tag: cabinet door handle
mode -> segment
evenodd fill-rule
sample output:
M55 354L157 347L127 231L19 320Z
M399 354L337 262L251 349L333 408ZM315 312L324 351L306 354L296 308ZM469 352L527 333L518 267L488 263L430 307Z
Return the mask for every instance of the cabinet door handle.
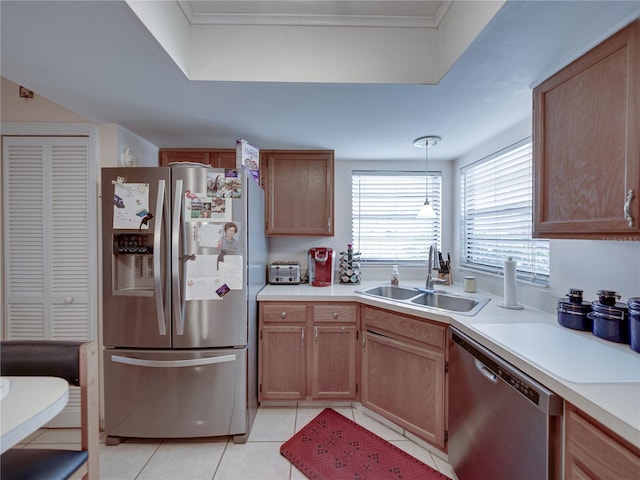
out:
M629 189L626 196L626 200L624 206L624 215L629 227L633 227L634 221L634 220L630 212L630 205L632 200L634 196L634 191L633 189Z
M319 328L316 326L315 328L314 326L314 341L317 345L318 341L318 333Z
M304 326L301 330L301 336L302 346L306 345L305 344L305 329Z
M333 318L336 319L337 319L339 315L338 312L334 312L333 314Z

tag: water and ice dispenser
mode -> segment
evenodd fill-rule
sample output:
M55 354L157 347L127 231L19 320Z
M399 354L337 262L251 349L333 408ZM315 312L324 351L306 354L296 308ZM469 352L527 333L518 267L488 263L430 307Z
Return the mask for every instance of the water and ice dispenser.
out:
M114 294L126 294L131 291L142 290L153 290L153 233L120 233L113 235L113 288Z

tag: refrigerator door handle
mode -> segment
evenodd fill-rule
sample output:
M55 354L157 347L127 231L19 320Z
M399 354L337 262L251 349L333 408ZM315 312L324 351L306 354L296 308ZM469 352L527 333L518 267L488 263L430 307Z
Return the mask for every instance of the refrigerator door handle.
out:
M220 363L224 363L236 361L236 354L230 354L212 357L178 360L156 360L142 359L117 355L112 355L110 359L114 362L136 366L148 367L165 368L188 367L208 365Z
M180 270L179 256L179 239L181 220L183 192L183 180L179 179L176 182L171 232L172 240L171 262L173 318L176 323L176 335L184 335L184 318L181 297Z
M157 217L154 225L153 246L153 261L154 283L154 292L156 307L159 335L167 335L164 305L164 294L161 283L162 278L161 263L161 244L165 193L165 180L159 180L156 207Z

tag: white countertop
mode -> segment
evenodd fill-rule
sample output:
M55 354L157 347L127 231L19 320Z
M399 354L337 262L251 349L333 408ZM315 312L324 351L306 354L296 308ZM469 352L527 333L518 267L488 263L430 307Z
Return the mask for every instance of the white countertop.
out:
M258 295L258 301L354 301L449 324L464 332L515 366L635 445L640 447L640 354L630 349L629 345L606 341L586 332L568 329L558 325L556 315L526 306L522 311L499 308L502 297L479 291L476 295L490 297L491 301L474 317L442 312L391 300L386 300L355 293L358 290L384 284L384 281L367 281L357 286L336 284L329 287L312 287L307 284L297 285L267 285ZM452 293L474 296L463 292L460 285L436 287ZM423 282L402 282L400 286L423 287Z
M2 453L9 449L55 417L63 409L67 402L69 386L65 379L54 377L32 377L28 376L10 377L0 377L0 385L2 392L2 396L0 400L0 449Z

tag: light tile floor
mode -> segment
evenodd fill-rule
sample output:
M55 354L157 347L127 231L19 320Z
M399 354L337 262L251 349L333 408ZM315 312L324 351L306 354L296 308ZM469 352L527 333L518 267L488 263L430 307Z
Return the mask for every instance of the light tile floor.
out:
M318 414L324 407L299 406L295 407L261 407L258 412L250 435L246 444L235 444L229 439L208 439L152 440L128 439L116 446L106 446L102 438L100 446L100 480L303 480L307 478L279 453L280 446ZM451 478L456 478L449 464L422 446L410 440L391 428L355 407L343 406L332 408ZM79 441L79 431L75 429L41 429L19 445L23 448L51 447L62 448L77 448Z

